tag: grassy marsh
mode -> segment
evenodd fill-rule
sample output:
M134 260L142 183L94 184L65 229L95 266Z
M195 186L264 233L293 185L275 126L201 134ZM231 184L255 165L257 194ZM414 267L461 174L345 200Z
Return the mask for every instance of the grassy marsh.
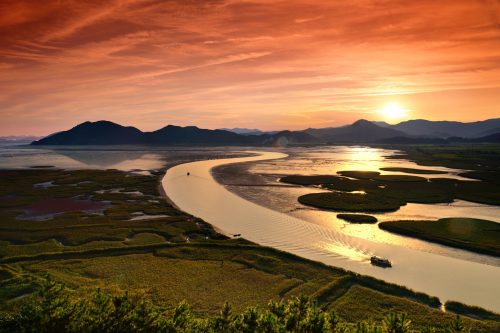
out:
M434 221L397 221L383 222L379 223L379 227L384 230L425 240L472 251L496 256L500 256L500 224L495 222L484 220L468 218L447 218Z
M160 196L158 185L161 175L139 176L113 170L101 171L86 171L27 170L23 171L1 171L0 176L0 257L0 310L15 311L49 275L55 280L67 284L75 294L85 297L97 286L115 295L125 292L143 297L159 305L171 307L184 299L189 300L196 314L209 315L216 313L225 301L231 301L235 309L265 304L270 300L288 299L302 293L316 296L322 307L335 309L347 320L377 318L392 311L406 311L418 327L431 324L445 325L453 315L441 313L437 299L405 288L300 258L290 254L252 244L242 239L229 239L216 233L211 226L172 207ZM17 219L26 206L46 198L69 198L78 197L109 204L102 214L92 214L81 212L66 212L45 221ZM498 323L476 318L463 318L468 325L482 331L500 328ZM359 299L354 291L365 288L384 300L384 307L374 312L365 309L377 307L377 298ZM168 217L131 221L137 212L152 215L168 215ZM55 186L44 188L33 185L51 181Z

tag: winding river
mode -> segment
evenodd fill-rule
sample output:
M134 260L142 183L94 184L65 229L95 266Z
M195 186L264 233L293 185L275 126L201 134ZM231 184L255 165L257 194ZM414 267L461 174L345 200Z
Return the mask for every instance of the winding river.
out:
M239 234L253 242L295 254L299 256L374 277L439 297L441 301L454 300L500 312L500 267L484 264L417 250L391 244L380 243L347 235L338 230L319 225L267 208L246 200L231 192L215 181L211 173L212 168L226 164L286 158L286 154L274 152L259 152L255 156L201 161L182 164L169 169L162 182L165 193L181 210L205 220L223 233L230 235ZM373 266L368 262L371 254L389 258L393 264L393 268L385 269Z

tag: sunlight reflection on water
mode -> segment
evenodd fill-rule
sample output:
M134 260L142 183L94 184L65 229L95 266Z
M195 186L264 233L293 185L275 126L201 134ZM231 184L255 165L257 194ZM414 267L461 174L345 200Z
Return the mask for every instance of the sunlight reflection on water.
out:
M391 233L380 229L377 224L353 224L337 218L337 212L317 209L300 204L296 199L301 195L320 192L317 188L305 187L259 187L251 188L243 186L230 186L229 189L247 199L262 205L291 215L312 223L339 230L348 235L382 243L391 244L428 252L450 256L495 265L500 265L500 260L494 257L481 255ZM443 171L449 173L436 175L417 175L426 178L436 177L472 180L458 176L463 170L435 166L429 167L421 166L408 160L386 158L398 154L397 151L365 147L329 147L327 148L312 148L306 149L298 148L285 150L291 157L283 159L257 162L250 165L248 172L252 174L258 174L278 179L284 175L298 174L303 175L334 175L339 171L353 170L366 171L377 171L381 168L390 167L399 167ZM480 218L500 222L500 207L473 203L459 200L449 204L416 204L410 203L393 212L383 213L370 213L380 221L399 220L432 220L449 217L469 217ZM382 174L402 174L397 172L390 172L382 171Z
M327 223L311 223L305 219L299 218L300 213L307 213L307 209L299 209L294 211L297 215L281 213L275 209L283 209L278 202L289 202L288 198L281 197L276 200L281 190L311 190L298 187L293 188L261 186L238 186L246 191L253 191L268 200L273 197L274 210L243 199L216 182L211 175L212 168L223 164L256 160L260 157L253 157L195 162L179 165L169 170L162 182L167 195L180 209L203 219L229 235L238 234L251 241L299 255L303 257L375 277L399 284L440 297L442 301L451 299L485 307L496 311L500 310L500 299L494 296L500 294L500 268L495 265L484 264L474 260L469 261L459 256L447 256L354 236L345 233L343 224L339 226ZM370 255L376 255L389 258L394 264L391 269L382 269L371 265L367 262ZM277 165L289 163L279 153L264 153L266 158L283 158L256 164ZM277 191L272 197L268 190ZM187 172L192 176L186 177ZM480 284L475 282L481 280Z

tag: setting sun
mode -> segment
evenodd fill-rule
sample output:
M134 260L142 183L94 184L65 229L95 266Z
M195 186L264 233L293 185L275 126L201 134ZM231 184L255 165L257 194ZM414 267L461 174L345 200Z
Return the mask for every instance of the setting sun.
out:
M394 121L399 120L408 116L408 110L398 104L399 103L393 102L389 102L391 103L386 104L380 111L386 121Z

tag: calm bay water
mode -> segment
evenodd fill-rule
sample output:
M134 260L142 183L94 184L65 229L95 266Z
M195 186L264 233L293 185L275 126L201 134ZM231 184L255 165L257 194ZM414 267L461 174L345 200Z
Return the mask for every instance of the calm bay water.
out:
M221 147L210 148L188 147L142 146L76 146L38 147L15 145L0 145L0 169L28 169L40 166L61 169L115 169L125 171L149 171L162 169L175 164L197 160L209 159L234 155L239 153L232 152L231 148Z

